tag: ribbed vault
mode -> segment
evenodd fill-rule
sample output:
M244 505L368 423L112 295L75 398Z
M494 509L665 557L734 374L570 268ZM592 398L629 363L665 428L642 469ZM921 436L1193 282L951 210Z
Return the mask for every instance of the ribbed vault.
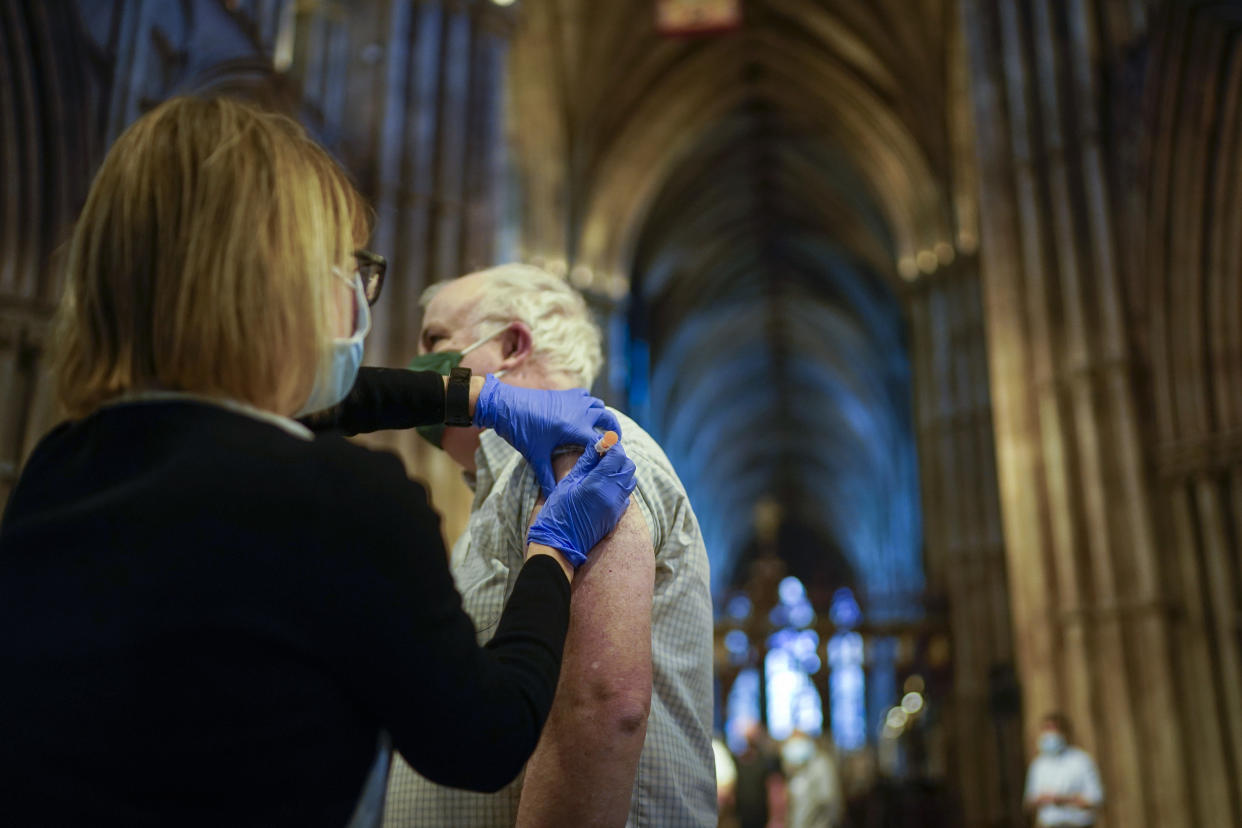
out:
M820 541L817 552L782 550L806 582L829 588L845 574L878 603L902 602L920 589L916 471L908 409L909 371L898 304L885 275L892 263L888 226L847 156L784 125L781 111L760 102L746 103L703 135L703 141L664 183L634 247L630 326L635 362L649 363L650 388L631 384L631 400L668 449L694 497L721 585L746 574L737 564L751 544L753 504L769 496L781 503L788 518Z
M558 179L562 227L535 213L527 222L536 257L565 251L567 269L597 286L629 283L626 385L630 407L663 443L688 486L712 553L716 591L745 578L745 559L754 551L754 505L772 497L783 506L782 557L811 587L853 583L878 615L915 613L923 587L918 475L911 421L910 355L902 313L906 282L952 261L959 245L974 245L973 214L949 195L956 144L948 123L955 8L941 0L860 3L765 0L746 3L740 31L697 39L663 37L651 29L650 3L528 2L514 53L514 102L523 125L516 136L532 180ZM522 81L523 72L557 77L559 108ZM556 127L540 131L541 115Z
M927 3L936 13L911 14L910 4L894 2L863 10L850 3L823 4L800 0L747 5L748 21L743 32L708 40L650 42L636 36L619 43L610 74L613 87L598 91L598 108L581 114L584 126L597 141L583 140L575 162L581 173L576 199L583 215L578 256L599 266L626 269L639 223L617 233L617 218L641 216L664 179L697 151L703 136L729 120L738 107L760 102L782 113L792 129L848 153L889 226L895 260L908 278L916 274L918 254L953 241L945 187L933 170L944 166L948 150L944 119L944 38L930 34L947 28L939 2ZM906 36L913 41L905 52L893 49Z

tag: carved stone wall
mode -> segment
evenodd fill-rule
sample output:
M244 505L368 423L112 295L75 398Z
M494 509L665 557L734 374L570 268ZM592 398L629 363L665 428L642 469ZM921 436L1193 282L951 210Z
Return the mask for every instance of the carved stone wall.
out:
M0 2L0 187L0 502L6 500L22 461L55 417L53 393L43 359L50 315L60 293L61 281L51 255L66 238L68 227L85 196L86 187L101 150L108 77L98 69L105 60L94 43L83 35L76 11L69 4L37 4L8 0Z
M1134 254L1126 285L1129 302L1127 319L1140 359L1140 382L1148 444L1160 574L1172 603L1172 669L1175 677L1191 804L1198 825L1242 824L1242 608L1242 243L1242 3L1171 3L1152 19L1149 68L1144 89L1144 118L1133 174L1124 177L1134 210L1128 229Z
M1103 820L1110 826L1222 826L1242 823L1242 716L1236 703L1240 689L1239 458L1234 450L1240 417L1239 331L1242 327L1238 240L1242 232L1238 210L1239 4L1204 2L1137 3L964 0L961 6L969 46L980 174L981 264L1004 531L1028 740L1044 711L1062 708L1076 721L1078 741L1099 758L1109 799Z

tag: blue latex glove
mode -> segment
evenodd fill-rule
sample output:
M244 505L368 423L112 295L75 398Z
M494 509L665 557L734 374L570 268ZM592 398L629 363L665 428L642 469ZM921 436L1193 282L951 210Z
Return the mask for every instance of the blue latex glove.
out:
M613 430L621 437L621 430L616 416L605 408L603 402L582 389L555 391L519 387L500 382L489 373L476 402L473 423L478 427L491 428L524 456L532 467L543 494L548 497L556 485L552 464L552 452L561 445L592 446L600 436L598 430Z
M537 543L558 549L575 569L586 561L589 551L614 528L629 504L629 497L635 486L635 468L618 443L610 448L602 457L590 445L570 472L558 483L528 530L527 543Z

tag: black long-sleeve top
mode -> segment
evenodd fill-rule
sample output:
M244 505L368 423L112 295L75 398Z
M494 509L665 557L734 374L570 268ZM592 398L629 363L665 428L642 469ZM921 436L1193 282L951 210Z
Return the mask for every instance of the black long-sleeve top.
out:
M444 377L434 372L372 367L363 367L346 399L333 408L306 418L303 422L315 432L336 432L347 436L384 430L403 429L443 422L445 412Z
M493 641L481 649L451 581L436 515L394 455L362 449L331 433L306 441L267 422L207 403L178 401L117 404L55 429L35 448L10 498L0 528L0 821L16 825L344 825L355 805L382 728L419 773L444 784L490 791L510 781L533 750L555 690L568 617L569 589L556 561L538 556L524 566ZM396 377L402 398L383 397L384 382L358 383L374 405L356 399L335 417L337 426L363 431L400 416L410 425L443 417L442 380L432 375L424 382Z

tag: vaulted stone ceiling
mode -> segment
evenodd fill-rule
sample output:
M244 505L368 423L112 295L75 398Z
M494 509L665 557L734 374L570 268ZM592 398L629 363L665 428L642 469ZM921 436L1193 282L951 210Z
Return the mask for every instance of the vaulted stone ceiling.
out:
M888 241L882 219L846 162L812 140L775 131L777 113L750 106L736 116L736 125L721 124L706 137L720 148L706 147L674 172L655 201L635 248L630 316L635 370L645 360L650 365L650 390L631 380L629 399L669 449L691 492L717 557L719 578L750 539L754 502L772 496L783 506L787 519L819 540L816 550L784 548L785 557L806 580L853 581L873 592L916 591L918 527L916 478L909 413L909 370L896 299L876 267L853 250L841 231L853 231L861 246L882 249ZM843 572L837 556L851 564Z
M627 337L614 336L614 347L626 347L629 370L614 389L663 443L688 486L712 553L717 591L746 577L745 559L754 551L753 510L757 501L774 497L784 508L781 554L811 586L856 585L878 612L908 613L922 588L918 475L911 421L910 353L903 317L903 295L911 281L975 249L974 201L950 194L974 192L961 129L964 79L953 3L903 0L750 0L737 31L694 39L657 34L649 1L529 0L514 48L514 121L524 170L535 188L527 220L528 255L554 260L562 249L572 280L620 296L628 286Z

